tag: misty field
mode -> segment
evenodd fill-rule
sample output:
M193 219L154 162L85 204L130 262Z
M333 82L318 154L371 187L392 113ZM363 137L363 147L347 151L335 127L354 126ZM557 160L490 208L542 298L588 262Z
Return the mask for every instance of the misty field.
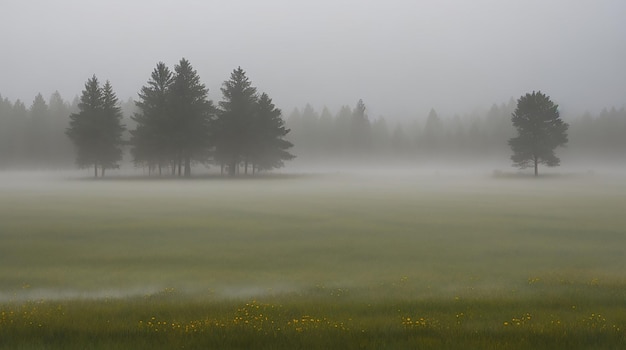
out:
M580 175L532 177L465 174L431 174L414 172L402 174L279 175L240 179L202 178L187 180L123 177L95 180L60 175L4 174L0 186L0 349L220 348L308 349L489 348L622 348L626 340L626 184L621 176Z

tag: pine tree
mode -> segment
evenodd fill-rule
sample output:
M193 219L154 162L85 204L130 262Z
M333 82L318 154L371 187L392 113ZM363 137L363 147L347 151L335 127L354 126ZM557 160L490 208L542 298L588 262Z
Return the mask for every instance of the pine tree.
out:
M366 107L362 99L360 99L352 112L351 127L350 131L351 143L354 152L358 154L366 154L371 150L372 142L371 124L366 113Z
M223 96L223 100L219 102L220 109L218 113L218 117L215 124L216 132L216 151L215 158L221 164L223 170L224 164L228 164L228 171L230 176L235 176L240 163L244 161L246 172L248 162L250 158L254 144L252 140L252 124L257 102L256 88L251 86L251 83L242 68L238 67L231 74L230 80L225 81L221 89Z
M266 170L284 166L284 161L294 159L296 157L286 151L294 145L283 138L291 131L286 128L282 118L280 109L276 108L267 94L263 93L258 100L253 124L253 133L252 137L254 146L251 153L251 159L253 163L253 174L255 169Z
M106 168L119 168L118 161L122 160L122 134L126 128L121 124L122 118L121 109L119 105L119 101L111 86L110 82L106 81L102 89L102 113L100 117L101 136L102 140L100 152L101 152L101 173L104 177Z
M132 147L131 151L135 164L145 164L150 169L157 166L160 176L162 171L162 167L169 164L174 171L175 157L175 145L173 136L174 124L171 102L171 90L174 78L172 73L163 62L159 62L151 74L151 78L139 93L140 100L136 102L139 112L134 115L133 119L137 124L135 130L131 131L131 141Z
M121 124L121 116L116 97L108 80L103 88L100 87L98 80L95 75L86 82L78 106L79 112L70 115L70 126L65 132L73 142L77 150L76 162L81 167L94 166L94 176L98 177L98 166L102 166L102 176L105 169L117 166L117 161L121 160L121 134L124 128Z
M538 164L544 164L551 167L560 165L560 160L554 153L555 148L565 145L568 141L567 132L569 125L561 120L557 105L552 102L549 97L542 93L534 91L523 96L518 99L517 107L512 116L512 122L518 133L517 137L511 138L508 142L513 152L511 159L518 168L534 167L534 174L538 177Z
M50 159L50 144L49 140L50 136L50 118L48 106L40 92L35 98L29 110L30 117L27 126L27 137L28 150L27 158L37 167L45 167Z
M215 113L215 109L211 101L207 99L208 91L204 84L200 83L200 78L189 62L183 58L175 68L175 74L171 89L171 112L174 121L172 125L175 158L178 166L178 174L181 175L181 167L184 162L184 175L187 177L191 176L191 164L192 160L207 162L212 142L210 132L210 125Z

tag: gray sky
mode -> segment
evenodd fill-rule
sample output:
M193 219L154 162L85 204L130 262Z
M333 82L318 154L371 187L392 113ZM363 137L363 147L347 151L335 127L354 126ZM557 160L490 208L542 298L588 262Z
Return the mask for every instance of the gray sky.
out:
M49 1L2 0L0 7L0 32L2 36L0 59L0 94L13 100L20 98L29 106L38 91L47 98L56 89L68 100L80 93L88 77L95 73L101 81L109 79L120 98L134 97L159 60L174 66L181 57L188 58L210 90L210 99L221 100L220 86L234 68L241 66L260 90L268 93L285 113L308 102L319 110L325 104L335 112L343 104L354 106L360 97L365 101L370 117L425 117L432 106L442 115L461 114L506 101L532 90L542 90L561 106L562 113L597 112L603 107L626 106L626 0L561 0L341 1L318 0L314 1L274 0L255 1L63 0Z

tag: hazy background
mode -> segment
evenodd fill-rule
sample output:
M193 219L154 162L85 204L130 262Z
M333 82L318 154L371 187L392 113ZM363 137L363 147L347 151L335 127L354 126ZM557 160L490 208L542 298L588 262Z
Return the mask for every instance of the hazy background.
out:
M0 93L11 100L20 99L28 104L39 91L46 97L56 90L68 101L80 93L87 78L95 74L102 80L109 79L121 100L134 98L158 61L174 66L182 56L188 58L210 90L210 99L221 100L219 88L234 67L242 66L259 90L269 92L276 104L286 112L310 102L317 109L325 105L334 110L345 104L353 106L360 97L365 101L370 117L405 118L425 118L432 107L443 115L469 112L514 98L532 90L542 90L561 106L563 116L625 105L626 97L626 20L626 1L527 1L295 1L279 0L257 1L70 1L26 1L2 0L0 14L0 31L3 35L0 63Z

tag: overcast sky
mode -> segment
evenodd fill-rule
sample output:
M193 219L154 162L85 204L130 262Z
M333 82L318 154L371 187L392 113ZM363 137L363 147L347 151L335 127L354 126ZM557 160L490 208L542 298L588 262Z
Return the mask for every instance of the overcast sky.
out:
M533 90L542 90L561 106L562 113L597 112L603 107L626 106L626 1L579 0L367 1L316 0L312 1L280 0L249 1L69 0L42 1L2 0L0 4L0 94L12 100L20 98L29 106L38 91L47 97L57 89L68 100L79 94L88 78L94 74L101 80L110 80L120 99L134 98L159 60L173 68L182 56L189 60L210 90L210 99L221 100L220 86L234 68L241 66L259 89L268 93L285 113L308 102L319 110L325 104L334 112L343 104L354 106L360 97L366 103L370 117L382 115L391 118L425 117L431 107L443 115L463 114L514 98Z

